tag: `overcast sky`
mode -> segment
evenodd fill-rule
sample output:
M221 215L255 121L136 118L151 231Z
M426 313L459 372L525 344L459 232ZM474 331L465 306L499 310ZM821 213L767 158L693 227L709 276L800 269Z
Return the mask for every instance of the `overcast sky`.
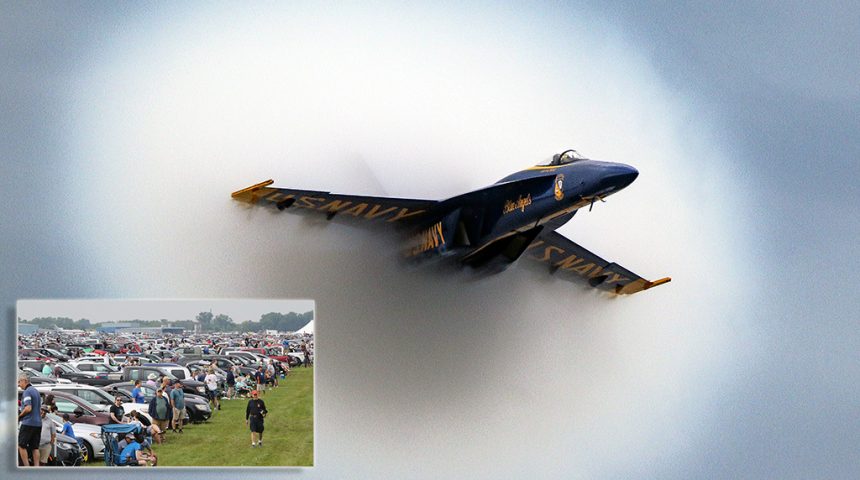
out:
M852 292L860 280L860 217L852 210L860 201L860 7L851 2L585 2L564 3L444 2L426 6L384 2L370 6L152 4L7 3L0 10L0 225L0 302L10 317L5 338L13 338L15 301L22 298L303 298L317 301L316 464L307 477L514 478L855 478L860 476L860 414L860 297ZM633 185L561 228L560 233L646 277L673 276L673 283L629 298L609 300L520 265L489 279L437 268L417 269L398 265L391 235L246 209L229 201L229 192L271 177L278 186L418 198L444 198L481 187L565 149L634 165L641 173Z

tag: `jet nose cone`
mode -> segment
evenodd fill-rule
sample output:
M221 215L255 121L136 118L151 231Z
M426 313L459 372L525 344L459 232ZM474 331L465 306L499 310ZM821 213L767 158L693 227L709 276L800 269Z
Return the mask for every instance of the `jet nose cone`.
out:
M623 186L626 186L630 184L638 177L639 173L637 169L631 166L627 165L623 165L622 167L624 171L620 176L623 182Z
M606 182L617 190L623 189L634 181L638 177L639 173L637 169L631 166L623 164L616 164L612 166L610 173L605 178Z

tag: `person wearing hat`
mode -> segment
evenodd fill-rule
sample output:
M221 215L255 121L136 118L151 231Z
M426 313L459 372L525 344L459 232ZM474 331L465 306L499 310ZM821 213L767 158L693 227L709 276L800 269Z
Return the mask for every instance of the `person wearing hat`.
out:
M40 415L42 422L40 434L39 451L40 465L46 465L56 443L56 431L52 422L45 417L49 410L49 408L45 405L40 406Z
M29 456L32 454L33 460L32 466L38 466L40 462L40 454L39 449L41 428L43 424L42 418L40 414L41 406L41 398L38 391L30 384L29 377L26 373L21 373L18 377L18 387L22 389L21 406L18 416L20 422L18 442L19 455L24 466L30 466Z
M126 448L134 439L134 434L132 433L126 433L123 438L124 439L119 440L117 445L118 449L120 452Z
M267 413L266 407L264 401L258 398L258 391L254 389L251 393L251 398L248 403L246 409L246 424L249 425L251 433L251 446L256 447L257 445L262 446L263 433L264 429L264 419Z
M159 431L163 433L166 431L171 421L173 412L170 404L170 400L163 394L163 390L157 388L156 395L149 403L148 412L152 419L152 423L157 426Z
M153 391L154 390L158 389L158 386L156 382L157 376L155 373L150 373L147 377L147 379L146 386L150 387Z
M119 465L133 465L156 466L157 460L153 454L148 454L142 451L142 437L138 435L127 439L127 445L122 448L119 458Z

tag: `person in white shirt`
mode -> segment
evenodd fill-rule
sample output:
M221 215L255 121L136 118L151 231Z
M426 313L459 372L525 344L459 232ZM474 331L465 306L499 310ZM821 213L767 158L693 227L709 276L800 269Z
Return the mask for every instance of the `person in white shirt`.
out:
M218 387L218 379L214 372L214 369L210 368L207 375L205 376L204 381L206 385L209 398L213 410L220 410L220 405Z

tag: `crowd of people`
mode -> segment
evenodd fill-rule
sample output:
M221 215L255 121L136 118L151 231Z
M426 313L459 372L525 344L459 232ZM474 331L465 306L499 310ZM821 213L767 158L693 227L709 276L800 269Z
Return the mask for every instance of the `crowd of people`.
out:
M126 433L117 436L117 465L158 466L159 459L152 446L166 444L168 432L181 436L188 421L185 387L179 378L151 373L144 380L135 379L130 392L131 402L146 405L139 409L129 409L128 398L117 395L106 412L110 424L133 424L137 426L134 432ZM237 364L221 370L214 359L208 363L200 361L187 367L191 378L202 383L213 415L222 409L222 402L246 399L245 423L250 433L250 444L252 448L262 447L265 418L269 412L262 397L268 389L277 388L290 370L289 363L277 361L262 355L254 368ZM54 395L37 390L30 382L31 373L19 372L18 385L22 392L20 398L18 447L21 465L28 466L45 465L55 444L58 433L76 439L74 426L68 413L60 414L63 422L61 431L44 416L49 413L58 413ZM127 344L121 356L113 352L98 353L105 363L124 368L152 364L147 359L135 354L154 354L156 347L140 348L135 352ZM181 344L173 340L158 346L160 354L167 353L160 365L181 365L171 362L180 361L183 355L177 353ZM60 360L45 361L40 376L61 379ZM298 365L307 367L312 363L311 342L302 342L299 350L305 355ZM208 341L202 349L203 359L225 351L222 347L218 352L213 341ZM245 340L245 348L260 348L267 344ZM69 354L79 357L83 355L81 349L68 349ZM40 342L35 342L26 347L41 347ZM19 337L19 352L23 345Z

